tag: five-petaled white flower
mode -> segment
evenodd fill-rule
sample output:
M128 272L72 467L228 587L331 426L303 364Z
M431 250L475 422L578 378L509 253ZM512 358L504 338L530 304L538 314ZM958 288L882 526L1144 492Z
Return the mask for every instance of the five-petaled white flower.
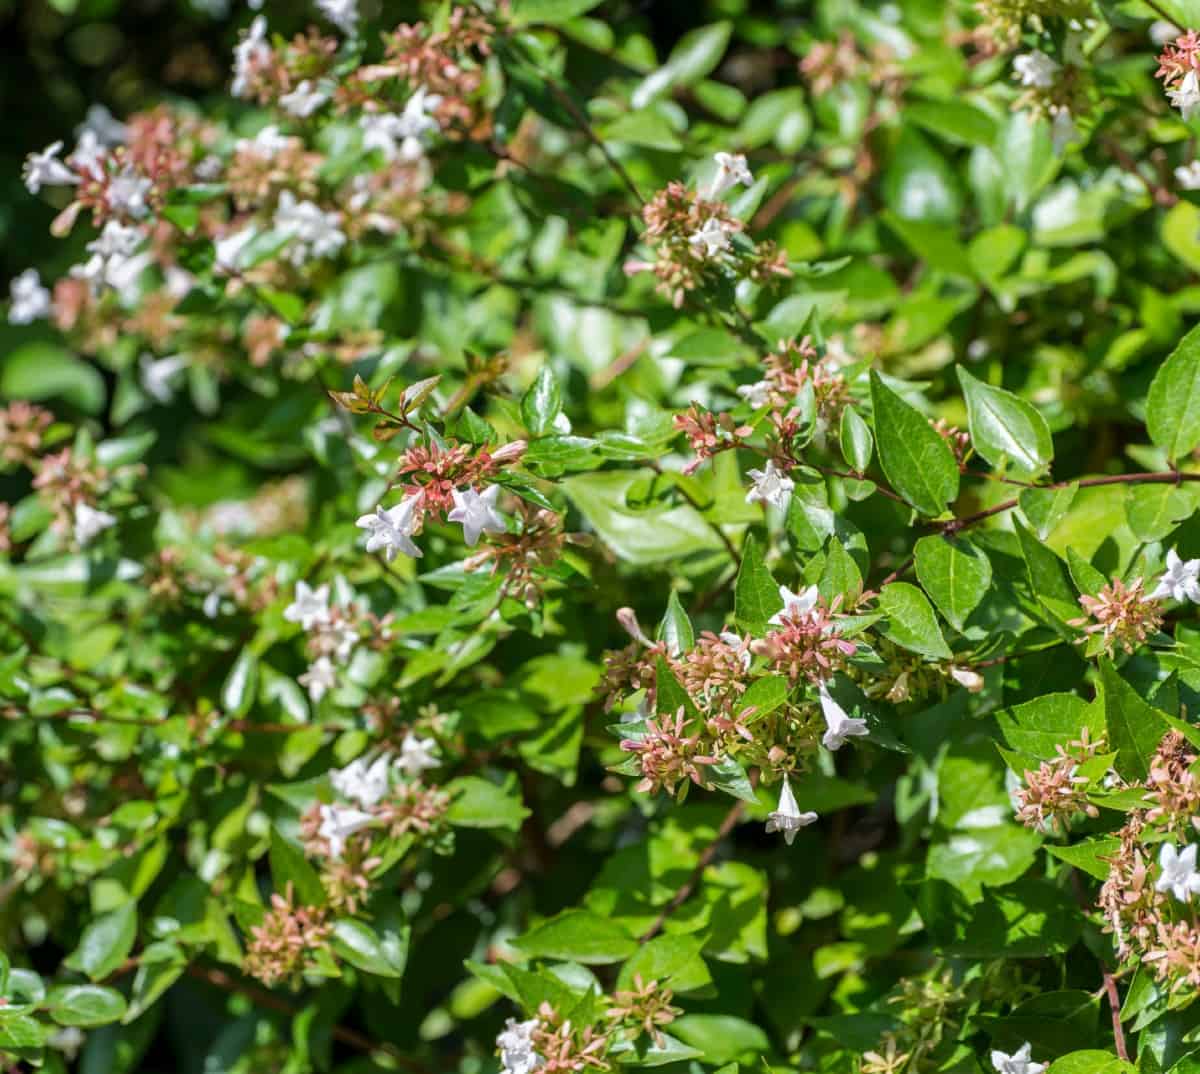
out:
M299 201L289 189L281 193L273 219L274 229L290 237L285 256L297 268L311 260L334 256L344 245L347 237L340 227L340 216L337 212L322 210L314 201Z
M85 134L93 136L101 145L112 147L124 144L129 136L129 126L116 118L106 106L98 102L90 105L83 121L76 129L77 136L82 139Z
M227 273L237 271L239 257L243 250L256 236L255 230L251 227L245 227L239 230L228 233L214 241L215 258L215 268Z
M1047 54L1035 49L1029 53L1017 56L1013 61L1013 74L1019 81L1022 86L1043 89L1053 88L1060 65Z
M447 515L447 521L462 523L464 539L469 546L475 546L483 532L497 534L507 532L503 517L494 508L500 492L500 485L491 485L481 494L470 488L452 491L454 507Z
M731 631L723 631L718 635L721 641L738 651L738 657L744 670L749 670L753 660L753 656L743 637Z
M299 580L296 584L293 601L283 612L283 616L286 621L300 624L303 630L310 631L314 626L327 623L330 617L329 599L330 593L330 584L325 584L313 589L303 580Z
M764 470L752 469L748 471L748 476L752 478L754 483L746 496L746 503L762 502L782 509L786 506L794 488L794 482L785 472L777 468L772 460L768 460Z
M1195 70L1189 70L1178 86L1167 91L1172 105L1179 109L1184 120L1188 121L1200 108L1200 81Z
M1010 1055L994 1050L990 1054L991 1061L998 1074L1040 1074L1045 1069L1046 1064L1031 1061L1031 1045L1027 1042L1018 1051Z
M103 531L115 525L117 521L115 516L80 501L74 508L73 525L74 536L77 543L82 546L88 544Z
M769 814L765 829L767 833L782 832L788 846L792 845L796 832L802 828L815 822L819 818L815 812L800 812L787 778L785 777L782 784L777 809Z
M531 1074L542 1062L541 1057L535 1052L532 1039L532 1034L540 1024L536 1018L521 1023L510 1017L496 1039L496 1047L499 1052L504 1074Z
M1182 560L1173 547L1167 552L1165 569L1156 588L1150 595L1151 599L1164 599L1168 597L1180 602L1187 601L1200 604L1200 559Z
M42 285L37 269L30 268L22 272L10 282L10 304L8 319L10 324L28 324L48 316L52 308L51 293Z
M1172 843L1164 843L1160 849L1159 860L1161 874L1155 884L1155 889L1160 892L1170 891L1176 899L1185 903L1190 901L1191 894L1200 891L1200 874L1196 870L1197 844L1188 844L1180 853Z
M691 246L695 248L700 255L706 258L711 258L717 254L730 248L730 240L728 232L719 219L711 216L699 229L691 234L688 240Z
M869 734L866 719L850 717L840 705L829 693L826 686L823 682L819 688L819 700L827 728L822 738L822 744L831 751L837 751L850 737L865 736Z
M310 665L307 671L299 676L298 682L306 688L311 701L318 704L326 693L336 687L336 668L328 656L322 655Z
M1189 164L1179 166L1174 169L1174 176L1181 189L1191 191L1200 189L1200 160L1193 160Z
M48 1040L47 1044L64 1055L68 1061L73 1061L85 1043L86 1038L84 1033L78 1028L74 1026L59 1028Z
M739 386L736 390L736 394L744 400L754 409L758 409L766 405L769 401L772 384L765 379L751 384Z
M122 294L135 283L148 262L148 257L137 252L146 237L139 228L110 219L105 225L98 237L87 244L85 248L91 255L87 261L71 268L70 275L85 280L94 290L106 285Z
M42 186L73 185L79 182L79 176L58 158L65 144L61 141L55 141L40 153L31 153L27 156L24 166L22 176L26 187L31 194L37 194Z
M182 355L174 355L155 360L144 354L139 361L139 378L143 390L156 401L166 404L174 398L174 382L187 366L187 359Z
M753 185L753 177L748 167L746 157L740 154L731 154L724 152L717 152L714 156L717 168L707 194L708 199L715 199L720 197L735 185L739 183L747 187Z
M148 214L150 208L146 200L153 187L152 180L138 173L130 166L126 165L109 180L106 193L108 205L115 212L137 219L144 217Z
M784 603L784 607L769 619L769 625L782 625L783 618L797 618L805 615L816 606L819 595L816 584L803 589L799 594L791 592L786 586L779 586L779 597Z
M374 553L382 549L386 562L392 562L398 553L415 558L421 557L424 552L411 540L418 521L416 512L422 501L420 493L405 498L401 503L389 509L377 506L374 513L359 517L356 523L358 527L369 531L366 547L367 553Z
M303 80L290 92L280 97L280 104L288 114L300 118L306 118L311 115L326 103L330 97L329 91L311 80Z
M347 840L354 834L370 825L374 819L372 815L350 807L324 804L320 806L321 823L317 832L329 841L330 857L335 860L339 860Z
M332 785L337 792L344 797L355 801L369 809L382 800L389 790L389 773L391 758L386 754L382 754L369 766L364 758L358 758L342 769L332 772L330 777Z
M358 0L317 0L317 7L327 19L333 23L345 34L352 36L356 33L359 16L358 7Z
M399 756L395 760L396 767L400 769L407 779L419 779L424 770L438 767L439 763L435 755L436 743L433 739L416 737L410 730L402 742Z
M248 32L235 47L233 79L231 86L231 94L236 97L247 96L250 86L250 77L255 68L269 63L272 55L270 46L267 42L268 25L265 16L258 15L252 22Z

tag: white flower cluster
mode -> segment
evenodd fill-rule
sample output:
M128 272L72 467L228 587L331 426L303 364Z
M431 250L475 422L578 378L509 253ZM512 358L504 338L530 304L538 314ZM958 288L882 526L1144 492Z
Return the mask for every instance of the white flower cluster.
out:
M340 859L348 839L356 833L370 826L376 819L375 814L367 811L379 804L391 790L391 773L394 766L409 780L419 779L425 770L438 767L439 762L435 755L436 745L432 739L420 739L410 731L405 737L398 757L383 753L370 763L363 757L330 774L331 784L340 797L356 804L321 804L319 834L328 840L331 858Z
M321 635L323 652L299 678L299 683L305 687L311 700L317 704L337 683L336 667L330 653L340 663L346 663L359 637L345 618L333 616L330 604L330 587L327 583L314 589L301 579L296 584L293 601L282 613L286 621L299 624L304 631Z
M357 527L369 531L365 548L368 553L382 552L386 561L391 563L399 553L414 559L424 554L412 539L420 520L418 512L423 502L422 493L416 493L402 499L401 503L389 509L377 504L374 512L359 517L356 522ZM508 532L504 517L495 507L501 490L500 485L490 485L481 493L471 488L451 491L454 506L447 514L447 520L462 524L464 539L468 546L475 546L483 533L498 534Z
M536 1018L521 1022L509 1017L496 1042L504 1074L531 1074L542 1064L542 1059L533 1048L532 1033L541 1025Z
M1182 560L1173 547L1166 554L1166 569L1160 578L1158 585L1150 594L1151 599L1163 599L1170 598L1178 602L1189 601L1200 604L1200 559Z
M713 156L717 166L711 182L704 195L710 201L721 197L737 183L749 187L754 181L744 155L718 152ZM704 224L689 236L689 244L706 259L710 259L729 249L731 244L730 233L720 220L714 217L706 220Z

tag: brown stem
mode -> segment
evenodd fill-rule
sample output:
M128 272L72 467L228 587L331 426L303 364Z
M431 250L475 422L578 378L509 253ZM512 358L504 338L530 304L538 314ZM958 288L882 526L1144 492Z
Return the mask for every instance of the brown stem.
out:
M668 919L692 894L706 869L711 863L721 842L726 838L741 819L745 809L745 802L739 800L728 812L722 822L715 837L703 850L691 875L677 891L646 932L639 937L639 943L646 943L660 932Z
M1130 1061L1120 1016L1120 999L1115 980L1112 974L1106 971L1103 975L1104 985L1110 1007L1116 1051L1119 1058L1125 1061Z
M720 539L735 564L740 565L740 556L736 547L731 540L717 524L705 519L708 525ZM676 482L675 487L689 504L700 513L703 513L702 506L681 483ZM656 474L663 475L664 471L656 460L651 460L646 463Z
M271 991L249 982L243 981L216 967L206 967L190 964L186 968L187 974L226 992L242 995L261 1007L294 1019L299 1012L293 1005ZM383 1053L399 1066L416 1074L430 1074L430 1069L420 1062L404 1055L390 1043L376 1041L357 1031L343 1025L336 1025L331 1029L334 1038L366 1054Z
M1174 470L1168 471L1104 476L1073 481L1062 481L1039 487L1049 489L1061 489L1076 483L1080 488L1099 487L1126 484L1180 484L1184 482L1200 481L1200 473L1184 472ZM1014 498L960 519L953 519L938 526L942 533L953 534L1017 507L1020 501Z

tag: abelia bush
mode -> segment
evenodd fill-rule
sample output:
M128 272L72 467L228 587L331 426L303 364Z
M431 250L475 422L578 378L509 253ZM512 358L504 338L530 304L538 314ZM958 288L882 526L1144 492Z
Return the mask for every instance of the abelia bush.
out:
M1189 1074L1200 1062L1200 401L1200 160L1200 6L1192 0L698 3L681 33L655 7L616 0L488 0L420 5L323 0L209 14L227 30L224 90L190 99L162 89L118 116L97 103L73 136L29 148L18 215L45 210L56 252L13 273L0 372L0 761L0 1052L10 1070L609 1072L629 1068L931 1074ZM59 3L59 25L104 15Z

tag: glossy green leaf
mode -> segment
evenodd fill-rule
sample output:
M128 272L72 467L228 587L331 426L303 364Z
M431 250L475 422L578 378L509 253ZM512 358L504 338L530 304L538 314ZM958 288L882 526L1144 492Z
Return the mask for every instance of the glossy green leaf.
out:
M892 487L923 515L936 516L944 512L948 504L958 496L959 471L951 450L922 414L884 384L878 374L871 372L871 384L876 440L881 465Z

